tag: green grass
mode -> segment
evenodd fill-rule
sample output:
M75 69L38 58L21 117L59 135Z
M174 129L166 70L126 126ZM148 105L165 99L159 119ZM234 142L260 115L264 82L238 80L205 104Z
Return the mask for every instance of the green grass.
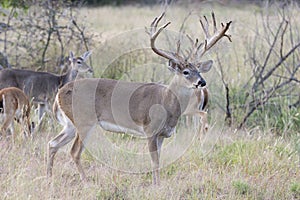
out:
M290 191L291 191L295 199L300 198L300 182L293 182L295 183L291 183L290 187Z
M251 191L249 190L251 190L250 186L246 183L242 181L238 180L239 181L234 181L232 184L233 187L236 192L240 195L248 195Z

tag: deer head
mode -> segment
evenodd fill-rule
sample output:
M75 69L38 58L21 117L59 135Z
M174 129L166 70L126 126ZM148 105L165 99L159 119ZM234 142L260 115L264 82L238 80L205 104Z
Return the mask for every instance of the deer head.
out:
M212 60L201 62L200 60L203 55L223 37L227 37L231 41L230 35L227 35L226 32L229 28L231 21L225 24L221 23L221 29L217 31L215 16L213 12L212 14L213 26L214 30L214 34L210 37L209 28L209 24L207 19L204 15L204 21L200 18L200 23L205 35L205 40L202 42L200 44L197 38L195 42L188 36L192 44L187 56L180 55L180 39L177 44L177 52L170 52L163 50L159 49L155 46L155 42L158 35L171 23L169 22L157 29L158 24L165 14L164 11L160 16L155 18L151 24L150 30L146 32L150 35L151 49L157 54L169 60L169 69L173 72L184 81L187 87L196 88L201 87L205 87L206 83L201 74L207 72L211 69L213 62Z
M89 51L86 52L82 55L78 57L74 57L74 55L72 51L71 51L69 55L69 64L71 67L71 69L76 71L84 73L87 72L93 72L92 68L88 65L86 63L87 58L91 55L91 52Z

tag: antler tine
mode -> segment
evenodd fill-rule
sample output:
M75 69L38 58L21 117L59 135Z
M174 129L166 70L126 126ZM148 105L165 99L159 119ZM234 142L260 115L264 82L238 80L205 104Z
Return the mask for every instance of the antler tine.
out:
M165 14L164 11L159 17L155 17L155 18L152 22L150 27L150 31L147 31L147 33L151 36L151 40L153 37L154 41L158 35L159 35L161 31L167 27L171 22L169 22L159 28L158 31L156 31L158 24Z
M208 21L206 17L207 16L204 16L205 22L205 26L202 20L200 18L200 22L203 30L206 38L209 38L210 37L209 32L209 27L208 29L209 26Z
M213 46L223 37L227 37L231 42L231 36L226 34L226 32L229 28L232 21L229 21L225 26L222 22L221 25L221 29L218 31L216 24L216 21L214 12L211 13L213 23L214 35L210 37L209 30L209 24L207 19L204 15L204 18L206 22L206 24L205 25L201 19L200 18L200 23L202 28L205 35L205 41L199 45L197 49L197 53L196 53L198 58L200 57Z
M200 48L204 45L206 49L207 44L207 40L205 40L203 44L203 42L199 44L199 46L197 48L197 52L198 52Z
M190 35L186 34L187 37L191 43L192 47L194 42L193 41L193 40Z
M211 13L213 21L214 33L218 32L217 31L216 21L214 12ZM222 22L221 24L223 24Z
M229 41L232 42L232 40L231 40L231 35L225 34L225 32L229 29L230 24L232 23L232 21L229 21L228 23L226 23L226 27L225 28L226 28L226 31L225 31L223 36L227 37ZM223 23L221 23L221 26L224 27L224 24ZM226 28L227 27L227 28Z
M161 19L165 16L165 12L163 12L163 14L162 12L160 16L155 18L156 20L156 25L155 23L156 28Z
M171 22L169 22L160 27L157 31L157 28L158 24L165 15L165 12L164 12L158 17L157 17L153 20L151 24L150 31L146 31L150 36L151 47L154 52L159 55L170 60L174 60L175 62L179 62L178 61L177 57L173 54L169 52L156 48L155 43L155 41L157 37Z
M188 55L187 59L189 59L192 55L194 51L193 52L194 42L190 35L186 34L186 35L189 40L191 44L191 48L189 48L189 53L187 50Z
M191 43L191 47L192 46L189 50L188 58L192 58L190 57L194 56L192 57L196 56L197 52L199 49L203 44L204 43L200 43L198 47L198 43L199 41L197 37L194 43L193 39L187 34L186 35L187 37Z
M161 31L167 27L171 22L166 23L163 27L162 25L158 30L159 31L156 31L157 25L156 23L156 26L151 27L151 30L150 35L152 40L155 40L157 36L161 33Z
M180 48L181 44L180 39L178 39L177 44L177 48L176 55L179 55L180 51Z

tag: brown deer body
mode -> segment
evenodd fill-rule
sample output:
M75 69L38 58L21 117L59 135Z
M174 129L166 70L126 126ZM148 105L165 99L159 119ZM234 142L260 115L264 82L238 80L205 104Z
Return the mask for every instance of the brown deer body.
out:
M179 118L183 114L188 114L195 111L189 110L189 102L196 89L203 87L207 84L200 73L208 72L211 68L213 62L211 60L200 63L199 58L219 40L224 36L228 37L225 33L229 27L230 22L223 26L221 31L217 32L215 26L215 34L211 37L206 39L204 43L197 44L198 40L194 45L195 49L190 54L189 58L194 58L189 60L179 55L179 44L177 53L172 53L156 48L155 41L159 34L169 23L161 27L157 31L157 26L164 13L152 22L149 32L151 47L155 53L169 60L169 69L175 74L170 84L166 86L155 83L136 83L106 79L88 79L80 80L69 83L59 90L54 103L54 112L57 119L64 127L60 134L53 139L48 144L48 152L47 173L48 177L52 176L53 161L57 150L75 138L71 151L71 155L77 167L82 179L87 179L81 164L80 159L86 137L93 129L97 124L105 130L116 132L127 132L147 138L149 151L152 163L153 175L153 184L159 184L159 160L161 148L164 138L171 137ZM207 36L207 28L204 30Z
M2 135L6 136L7 131L10 126L12 130L14 130L13 123L14 119L21 124L21 125L26 136L30 136L31 134L30 119L30 106L29 101L27 97L22 90L19 89L14 87L8 87L10 88L5 88L1 90L0 91L0 106L2 110L1 113L3 113L4 120L1 129ZM12 131L12 133L14 137L14 132Z

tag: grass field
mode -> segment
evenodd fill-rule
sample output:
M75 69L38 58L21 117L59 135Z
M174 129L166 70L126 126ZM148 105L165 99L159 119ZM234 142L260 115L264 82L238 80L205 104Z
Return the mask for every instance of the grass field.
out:
M45 175L46 165L46 149L47 141L56 133L42 133L32 141L18 141L15 146L9 145L7 141L1 141L1 172L1 193L2 199L299 199L300 192L299 173L299 140L278 138L267 132L261 132L253 130L253 136L245 132L235 132L228 130L213 130L201 141L197 140L192 141L186 152L177 160L161 170L161 186L155 186L151 184L152 179L150 173L133 174L115 170L95 160L85 151L83 155L83 164L88 176L88 183L80 182L79 176L69 154L70 145L65 148L58 153L55 162L52 184L49 183ZM185 134L191 130L187 129L177 134ZM124 159L121 154L120 159Z
M167 147L173 140L187 142L186 148L168 155L162 150L162 158L175 156L173 161L161 169L161 185L153 187L151 173L131 173L113 169L102 162L98 162L91 152L85 150L81 159L88 178L86 183L80 181L79 175L69 153L70 144L63 148L57 153L54 164L52 183L46 178L46 158L48 141L59 133L62 128L55 122L46 122L44 131L37 133L33 140L23 141L21 137L12 145L9 138L0 140L0 199L134 199L271 199L300 199L300 132L278 136L272 132L272 127L254 127L237 130L228 128L223 125L224 114L218 106L212 105L209 115L211 128L200 140L195 126L188 127L181 121L176 133L172 138L166 139L163 147ZM230 32L233 42L223 41L215 50L219 52L221 61L227 66L230 84L242 85L249 71L243 69L243 58L247 54L244 42L255 33L254 25L259 22L256 17L262 8L252 5L244 5L225 7L218 4L196 5L190 6L186 5L169 7L167 13L167 20L172 21L171 30L178 31L184 18L192 9L194 13L188 20L186 24L186 31L196 37L202 35L197 15L208 15L213 9L219 21L234 20ZM144 29L163 9L158 6L149 7L135 6L113 7L85 8L80 10L80 15L87 24L90 32L96 35L93 53L93 60L96 76L101 76L108 62L100 59L112 52L120 52L131 38L126 37L136 30ZM220 77L215 68L205 76L211 92L211 102L224 103L222 99L223 90ZM114 145L118 145L127 150L133 150L142 148L147 149L144 143L125 135L104 133ZM141 81L168 81L167 77L171 76L166 72L157 71L148 77L132 71L131 75L120 78ZM292 23L296 23L299 9L295 8L290 11L296 13ZM119 161L131 160L124 154L120 154ZM216 54L210 53L207 58L214 59ZM112 41L109 46L105 46L105 41ZM126 162L117 165L126 168ZM143 43L143 39L131 42Z

